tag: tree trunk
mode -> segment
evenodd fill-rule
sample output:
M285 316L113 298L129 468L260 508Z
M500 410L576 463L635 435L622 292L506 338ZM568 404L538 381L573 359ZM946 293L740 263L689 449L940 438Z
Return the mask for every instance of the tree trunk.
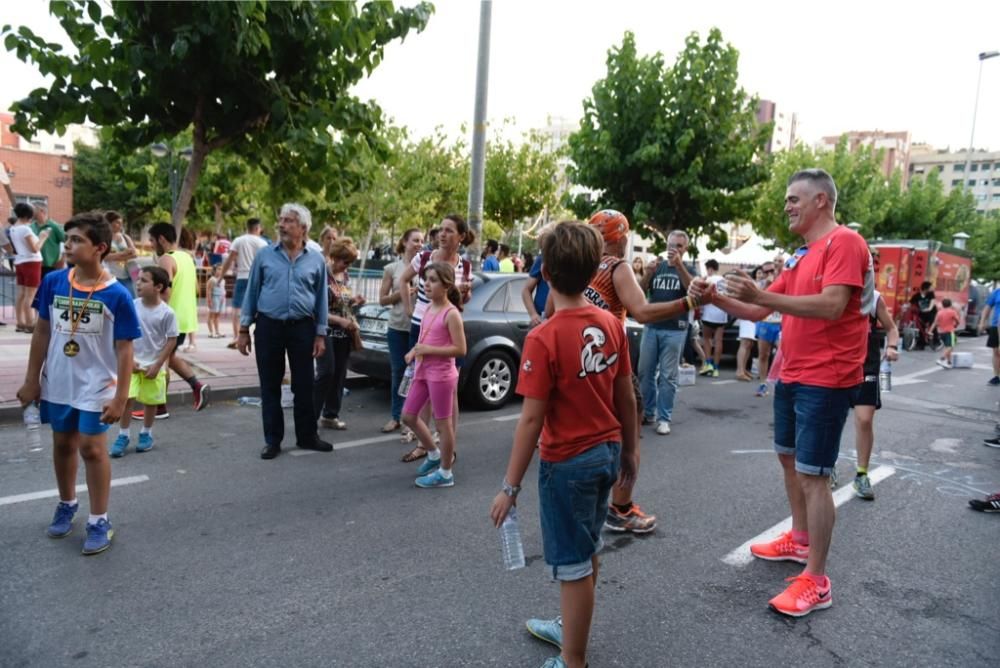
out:
M213 203L214 207L214 213L215 227L214 229L217 234L223 234L224 220L221 202L216 201Z
M184 176L175 208L172 214L172 223L179 235L180 230L190 206L191 201L205 164L205 160L209 152L209 148L204 142L199 140L196 132L190 162Z

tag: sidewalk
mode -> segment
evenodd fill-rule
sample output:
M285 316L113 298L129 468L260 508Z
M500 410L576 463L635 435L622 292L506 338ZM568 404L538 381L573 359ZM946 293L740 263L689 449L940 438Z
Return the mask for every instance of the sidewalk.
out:
M207 321L207 311L203 306L200 310L200 329L196 336L197 351L180 354L189 362L200 380L209 384L211 389L210 398L214 402L245 395L259 396L259 386L256 365L253 355L245 357L235 350L226 347L231 340L231 327L227 318L221 328L226 337L219 339L208 339ZM9 421L20 415L21 408L15 394L23 382L28 360L31 335L15 332L13 317L9 319L0 318L8 323L6 327L0 327L0 421ZM188 402L192 401L190 387L173 373L168 393L170 402ZM348 384L354 379L363 377L348 371Z

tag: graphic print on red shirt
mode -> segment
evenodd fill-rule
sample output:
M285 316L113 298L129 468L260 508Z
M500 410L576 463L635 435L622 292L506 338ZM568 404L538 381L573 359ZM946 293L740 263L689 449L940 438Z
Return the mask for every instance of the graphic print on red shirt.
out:
M870 307L874 294L873 265L866 241L855 232L843 226L839 226L824 237L809 244L808 249L792 268L785 268L768 291L793 296L819 295L827 286L848 286L852 288L851 295L840 317L834 320L783 315L781 345L783 361L779 379L784 383L794 383L831 388L846 388L862 383L862 367L866 354L869 325L863 310Z
M615 412L614 399L614 379L621 375L628 377L632 374L625 332L618 320L606 311L590 305L582 308L559 310L548 320L530 332L525 341L516 393L525 397L546 400L547 404L540 444L540 458L555 463L571 458L602 442L622 440L621 424Z

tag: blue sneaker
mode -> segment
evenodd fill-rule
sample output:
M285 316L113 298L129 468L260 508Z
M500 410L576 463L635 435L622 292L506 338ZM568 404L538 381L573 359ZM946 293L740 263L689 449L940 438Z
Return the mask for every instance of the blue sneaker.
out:
M543 664L541 668L567 668L567 665L560 655L554 656L556 657L551 657Z
M87 524L87 537L85 541L82 553L85 555L90 555L97 554L106 550L111 546L111 541L114 535L111 524L108 520L101 518L96 524Z
M526 623L527 630L535 637L541 640L549 643L561 649L562 645L562 620L560 616L550 620L534 619L529 619Z
M80 505L70 505L60 501L57 507L52 521L47 530L47 535L52 538L63 538L71 532L73 519Z
M435 460L431 460L429 456L419 465L417 473L421 476L424 476L439 468L441 462L440 457Z
M111 457L115 458L119 458L125 455L125 452L130 443L129 435L124 434L119 434L112 446L110 452Z
M435 469L431 474L416 478L415 483L418 487L425 488L450 487L454 485L454 475L446 479L439 469Z
M151 433L139 433L138 443L135 449L137 453L147 452L153 448L154 444L154 440Z

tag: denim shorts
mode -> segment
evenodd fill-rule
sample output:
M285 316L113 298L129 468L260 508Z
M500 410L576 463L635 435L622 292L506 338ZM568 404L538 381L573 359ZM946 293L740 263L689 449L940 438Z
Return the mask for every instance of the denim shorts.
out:
M245 295L246 289L250 279L237 279L235 283L233 294L233 307L237 310L241 310Z
M593 571L591 559L603 546L601 533L608 511L608 501L611 490L618 477L620 462L620 444L616 442L603 442L568 460L557 462L540 461L539 470L539 500L545 562L551 567L555 579L563 581L576 581L589 576Z
M777 343L780 337L781 329L781 324L779 323L758 322L756 326L756 338L774 345Z
M829 476L838 459L841 436L848 412L857 391L857 387L841 388L829 388L792 383L786 384L779 381L776 385L774 395L774 413L775 449L778 454L795 455L795 471L810 475Z
M45 424L50 424L53 432L67 433L78 432L89 435L96 435L105 433L111 425L100 422L101 413L76 409L69 405L45 401L41 401L39 406L41 422Z

